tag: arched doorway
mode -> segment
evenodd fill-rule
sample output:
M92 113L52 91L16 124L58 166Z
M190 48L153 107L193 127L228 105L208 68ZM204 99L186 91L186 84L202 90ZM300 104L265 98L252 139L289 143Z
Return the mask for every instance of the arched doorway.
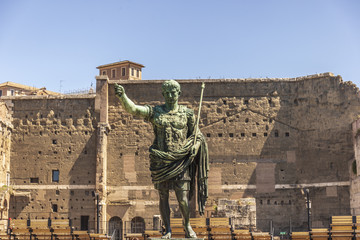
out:
M108 233L111 237L114 233L114 240L122 240L122 221L120 217L114 216L116 217L112 217L109 221L109 233Z
M131 221L131 233L144 233L145 229L145 222L143 218L141 217L134 217Z

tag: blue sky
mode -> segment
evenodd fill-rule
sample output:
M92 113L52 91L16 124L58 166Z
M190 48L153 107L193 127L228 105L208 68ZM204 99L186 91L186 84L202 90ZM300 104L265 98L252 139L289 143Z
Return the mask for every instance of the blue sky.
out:
M50 90L65 92L80 89L89 88L98 73L97 66L122 60L131 60L145 65L142 79L234 78L282 77L296 77L325 72L332 72L343 77L344 81L351 81L360 86L360 1L356 0L174 0L61 0L0 0L0 82L11 81L37 87L45 87Z

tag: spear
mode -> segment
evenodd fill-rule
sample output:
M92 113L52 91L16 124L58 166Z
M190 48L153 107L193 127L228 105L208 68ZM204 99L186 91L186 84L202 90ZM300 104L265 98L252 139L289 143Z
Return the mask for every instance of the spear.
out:
M205 88L205 84L206 83L202 82L201 89L200 101L199 106L197 119L195 127L195 129L194 144L195 144L197 139L198 131L200 116L202 103L204 88Z

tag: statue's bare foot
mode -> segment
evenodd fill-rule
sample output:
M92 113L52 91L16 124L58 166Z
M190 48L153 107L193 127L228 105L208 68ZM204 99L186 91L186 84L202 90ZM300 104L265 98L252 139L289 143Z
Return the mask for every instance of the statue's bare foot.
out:
M188 238L197 238L197 237L196 233L195 233L190 225L188 226L184 226L185 232L185 237Z
M161 238L164 239L171 239L171 232L168 232L164 234Z

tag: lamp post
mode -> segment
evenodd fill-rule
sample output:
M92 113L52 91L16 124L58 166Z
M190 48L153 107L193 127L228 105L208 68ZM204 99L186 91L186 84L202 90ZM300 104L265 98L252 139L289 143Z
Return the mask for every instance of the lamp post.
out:
M305 187L304 192L306 195L306 201L307 213L308 231L311 231L311 203L309 195L309 190L310 189L306 188Z
M93 197L96 197L96 210L97 224L96 233L99 233L100 223L100 210L99 197L99 193L96 193L94 190L92 193Z

